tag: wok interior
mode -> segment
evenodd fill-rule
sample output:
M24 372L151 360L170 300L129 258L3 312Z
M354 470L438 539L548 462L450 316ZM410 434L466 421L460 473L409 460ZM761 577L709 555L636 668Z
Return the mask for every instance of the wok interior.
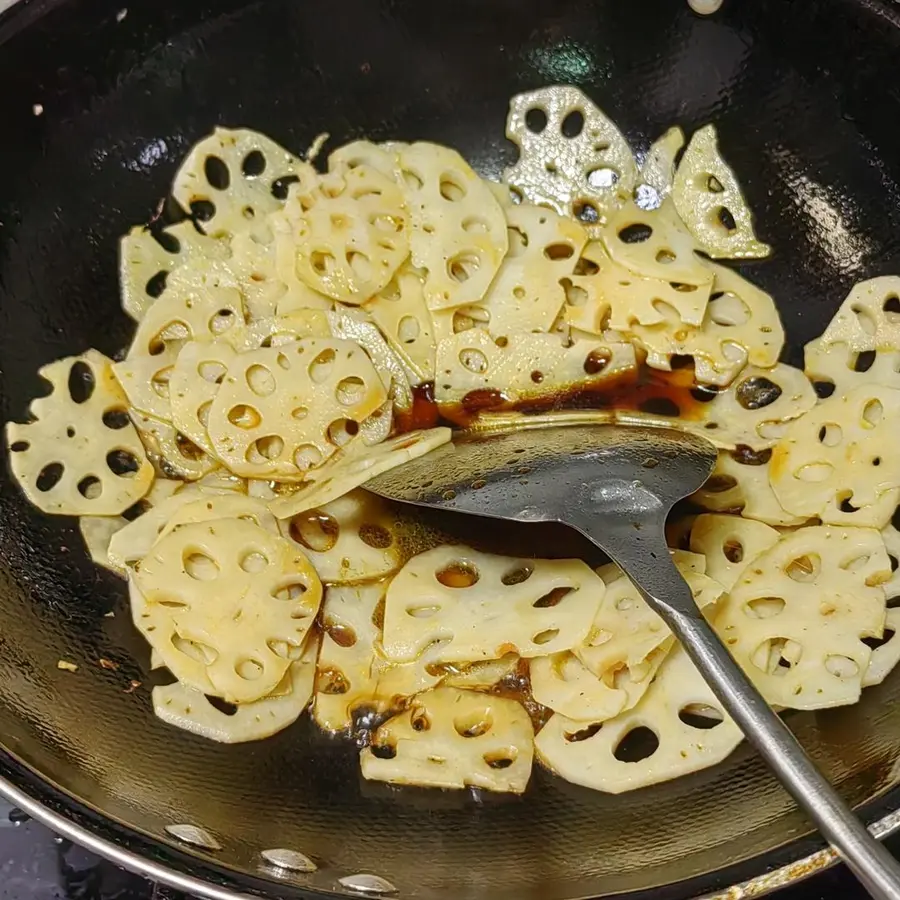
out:
M564 0L551 4L503 0L427 3L351 0L326 7L306 2L139 2L119 22L112 2L33 5L0 21L0 115L7 139L0 143L0 405L3 420L24 416L29 398L40 393L37 366L92 345L110 355L125 345L130 329L116 298L116 241L129 225L149 218L187 147L217 124L254 126L299 152L323 129L338 143L357 137L437 140L457 148L484 174L497 176L512 155L502 135L507 101L516 92L560 81L580 84L642 149L673 121L689 129L713 120L774 257L752 269L752 277L778 300L797 364L803 342L818 334L854 280L898 271L898 100L890 94L899 32L878 0L790 4L731 0L711 19L696 18L680 0ZM220 746L164 726L150 712L148 651L130 625L123 583L90 565L70 524L35 513L4 472L0 488L0 743L10 755L87 806L153 838L174 822L203 825L224 847L206 857L233 873L258 873L260 849L299 849L321 864L318 874L289 883L331 889L337 876L363 871L389 878L405 897L572 899L670 885L665 897L685 897L764 869L759 854L770 864L790 854L773 851L808 831L785 795L746 746L713 770L621 797L593 793L536 771L524 799L374 786L360 781L352 745L323 736L306 722L258 745ZM900 679L892 677L854 707L790 717L797 735L851 802L862 804L894 788L900 731ZM546 533L500 535L522 554L547 552ZM78 663L76 674L57 669L60 658ZM557 555L573 552L567 535Z

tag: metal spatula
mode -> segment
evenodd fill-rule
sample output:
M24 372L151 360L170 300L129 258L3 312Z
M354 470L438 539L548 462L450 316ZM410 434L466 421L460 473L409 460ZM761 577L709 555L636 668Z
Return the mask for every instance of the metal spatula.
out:
M575 528L607 553L631 578L649 605L664 619L723 704L784 785L873 896L893 900L900 898L900 865L871 835L813 764L795 738L741 670L697 608L688 587L671 561L664 538L665 520L673 505L699 488L708 477L716 461L716 449L704 439L670 430L587 424L535 424L525 429L470 434L368 482L365 487L389 499L519 522L558 522Z

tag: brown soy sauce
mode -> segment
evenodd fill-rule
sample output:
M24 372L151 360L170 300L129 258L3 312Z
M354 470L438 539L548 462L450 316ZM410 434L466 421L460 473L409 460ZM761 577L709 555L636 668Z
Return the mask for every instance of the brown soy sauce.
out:
M641 366L637 372L608 379L601 384L581 385L560 392L513 401L497 389L481 389L470 392L457 404L439 404L434 400L434 382L423 383L413 390L413 405L410 411L396 414L397 433L440 425L464 428L470 426L481 413L518 411L527 415L566 410L591 410L640 412L654 416L695 420L700 418L703 405L714 398L716 390L696 385L691 367L674 367L670 373Z

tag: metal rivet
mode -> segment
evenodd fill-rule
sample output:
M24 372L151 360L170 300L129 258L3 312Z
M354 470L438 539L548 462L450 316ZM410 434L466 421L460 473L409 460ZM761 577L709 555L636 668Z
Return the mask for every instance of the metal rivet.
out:
M298 851L286 849L270 849L261 851L261 855L266 862L280 869L298 872L313 872L317 870L317 865L306 855Z
M222 846L211 834L204 829L190 824L165 825L165 832L183 843L214 851L222 850Z
M337 881L340 885L350 891L361 894L380 895L397 894L397 888L386 880L379 876L363 873L342 877Z

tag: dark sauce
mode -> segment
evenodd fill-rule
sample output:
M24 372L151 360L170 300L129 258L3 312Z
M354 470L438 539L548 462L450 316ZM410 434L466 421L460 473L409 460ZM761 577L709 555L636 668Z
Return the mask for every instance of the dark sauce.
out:
M459 404L438 404L434 398L434 384L430 381L415 388L413 405L411 411L396 414L397 433L439 425L469 427L481 413L518 411L528 415L564 410L592 410L642 412L653 416L699 419L704 405L715 394L710 389L698 389L691 368L678 368L668 373L642 366L637 373L627 373L620 377L609 378L601 384L579 385L565 391L513 401L497 389L481 389L469 392Z

